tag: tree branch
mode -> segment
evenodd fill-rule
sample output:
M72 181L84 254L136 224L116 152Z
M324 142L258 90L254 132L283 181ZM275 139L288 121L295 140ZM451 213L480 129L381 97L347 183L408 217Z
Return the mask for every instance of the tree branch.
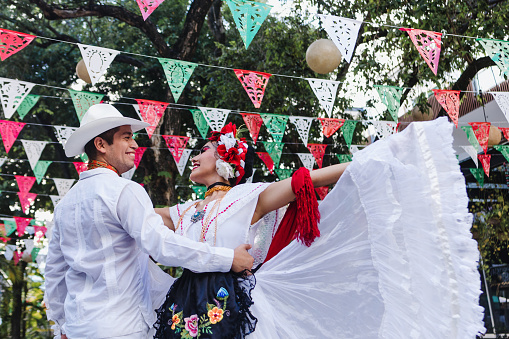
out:
M214 0L194 0L189 8L184 25L183 32L180 36L174 47L174 53L178 53L179 60L190 60L194 54L195 50L196 50L198 38L205 20L206 16L210 9Z

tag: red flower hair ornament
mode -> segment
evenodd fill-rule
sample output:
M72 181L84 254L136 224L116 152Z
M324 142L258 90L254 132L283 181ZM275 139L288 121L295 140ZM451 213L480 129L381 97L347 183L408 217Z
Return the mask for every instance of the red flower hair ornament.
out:
M214 141L218 143L217 151L220 157L216 162L216 170L219 175L225 179L228 180L232 178L237 178L236 184L243 178L245 171L245 160L248 146L244 138L237 139L237 130L235 124L230 123L223 127L220 132L216 131L212 131L212 136L208 138L210 141Z

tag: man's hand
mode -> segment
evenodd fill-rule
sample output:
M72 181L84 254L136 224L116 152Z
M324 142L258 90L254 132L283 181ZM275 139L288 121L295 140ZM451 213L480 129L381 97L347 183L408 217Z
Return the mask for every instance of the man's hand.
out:
M248 244L243 244L234 249L234 257L232 265L232 270L237 273L241 272L245 270L251 270L254 263L254 258L247 252L252 246Z
M68 339L66 335L64 334L62 334L61 337L61 339Z

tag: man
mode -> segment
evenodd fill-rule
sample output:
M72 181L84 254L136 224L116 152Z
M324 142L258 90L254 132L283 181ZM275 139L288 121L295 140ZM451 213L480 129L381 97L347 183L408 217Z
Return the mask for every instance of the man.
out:
M54 219L55 223L47 257L45 297L48 319L55 322L55 333L63 338L130 338L146 338L155 320L154 309L158 307L171 283L171 279L149 259L149 255L162 264L170 266L182 266L198 272L220 271L225 273L231 269L238 272L252 267L253 259L247 252L249 245L242 245L235 249L216 248L178 236L164 225L161 217L154 212L152 204L144 189L136 183L119 176L133 167L137 145L132 137L132 133L150 125L138 120L124 117L110 104L99 104L91 107L82 119L81 125L70 137L65 146L66 155L70 157L86 152L89 157L89 170L81 173L80 179L55 208Z

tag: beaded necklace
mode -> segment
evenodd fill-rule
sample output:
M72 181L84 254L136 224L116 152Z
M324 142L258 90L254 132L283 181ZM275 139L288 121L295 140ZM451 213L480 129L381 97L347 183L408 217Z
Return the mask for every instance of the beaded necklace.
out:
M120 174L116 168L110 165L105 162L96 160L91 160L88 164L88 170L90 170L98 168L105 168L109 169L113 171L118 175L120 176Z

